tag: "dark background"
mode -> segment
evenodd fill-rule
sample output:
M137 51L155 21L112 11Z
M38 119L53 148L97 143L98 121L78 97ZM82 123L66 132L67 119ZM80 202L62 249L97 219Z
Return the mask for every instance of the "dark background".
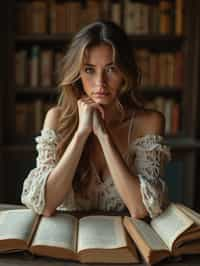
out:
M180 36L173 34L167 34L162 36L158 34L136 35L132 34L133 45L143 48L150 48L155 47L162 50L183 50L185 54L184 61L184 68L185 70L183 87L181 91L181 96L174 90L169 89L168 91L157 88L148 91L148 95L144 93L144 97L152 97L161 95L178 99L181 105L181 129L179 133L175 135L166 137L166 143L170 145L172 150L172 160L167 167L166 171L165 178L169 186L170 198L174 201L182 202L200 211L200 200L199 191L200 187L199 174L200 123L199 114L200 111L199 100L199 67L200 59L199 55L200 43L200 23L199 19L200 7L200 2L197 0L185 1L184 21L185 25L184 33ZM20 100L30 101L29 99L41 98L55 102L57 95L51 89L30 91L24 92L23 88L17 89L15 83L15 50L21 48L28 48L35 44L41 45L43 47L56 47L65 48L70 39L70 35L65 34L59 35L55 35L50 38L46 35L23 35L19 36L16 32L16 6L20 1L9 0L2 1L0 11L0 202L9 203L20 203L20 197L23 181L30 169L35 166L36 153L34 143L35 134L20 139L16 134L16 102ZM121 3L122 11L124 7L124 1L117 1ZM121 22L123 27L124 19L123 14L121 17ZM142 2L150 3L155 1L139 1ZM81 1L84 6L88 1Z

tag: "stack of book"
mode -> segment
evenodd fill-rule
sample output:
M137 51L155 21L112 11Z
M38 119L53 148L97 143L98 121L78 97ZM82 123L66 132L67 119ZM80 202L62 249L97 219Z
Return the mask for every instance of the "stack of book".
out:
M72 214L57 211L54 216L50 217L39 216L29 209L4 210L0 211L0 253L8 252L27 251L32 253L32 254L72 260L88 263L138 263L140 259L140 253L147 264L153 264L172 256L178 256L186 254L200 254L200 214L189 208L181 204L176 203L171 203L163 213L150 221L150 223L127 216L97 215L90 215L81 217L76 213Z

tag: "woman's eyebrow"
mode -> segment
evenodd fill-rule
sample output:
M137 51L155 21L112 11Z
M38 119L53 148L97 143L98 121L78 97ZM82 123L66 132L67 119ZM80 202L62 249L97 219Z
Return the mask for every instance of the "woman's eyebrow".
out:
M86 63L83 65L88 66L95 67L97 65ZM104 66L109 66L114 64L115 63L111 62L107 64Z

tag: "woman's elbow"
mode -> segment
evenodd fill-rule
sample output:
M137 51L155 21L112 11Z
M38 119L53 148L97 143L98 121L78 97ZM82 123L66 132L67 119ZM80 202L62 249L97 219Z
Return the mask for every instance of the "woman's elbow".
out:
M136 207L138 208L134 207L134 208L129 210L130 214L132 218L140 219L144 219L145 218L149 215L144 205L142 203L141 206Z
M147 217L148 215L148 213L147 212L135 211L134 212L130 212L132 218L139 219L143 219Z
M43 211L42 214L43 216L48 217L53 216L54 212L55 214L55 209L53 208L49 208L51 207L46 206Z

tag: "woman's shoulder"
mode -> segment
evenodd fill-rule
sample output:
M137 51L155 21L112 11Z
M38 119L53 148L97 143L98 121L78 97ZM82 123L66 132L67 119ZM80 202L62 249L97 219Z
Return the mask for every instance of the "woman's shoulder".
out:
M138 109L140 110L136 110L134 116L134 126L136 135L140 136L144 136L149 134L152 135L163 135L164 133L165 123L165 119L164 115L160 112L155 110L149 109Z
M156 110L152 109L147 109L143 108L145 109L139 109L135 111L135 114L136 118L137 118L145 122L145 121L148 122L155 122L157 123L162 122L166 119L164 119L164 115L160 112Z
M51 129L56 130L58 126L59 120L62 114L63 110L63 108L59 106L55 106L48 110L48 111L45 117L43 129Z

